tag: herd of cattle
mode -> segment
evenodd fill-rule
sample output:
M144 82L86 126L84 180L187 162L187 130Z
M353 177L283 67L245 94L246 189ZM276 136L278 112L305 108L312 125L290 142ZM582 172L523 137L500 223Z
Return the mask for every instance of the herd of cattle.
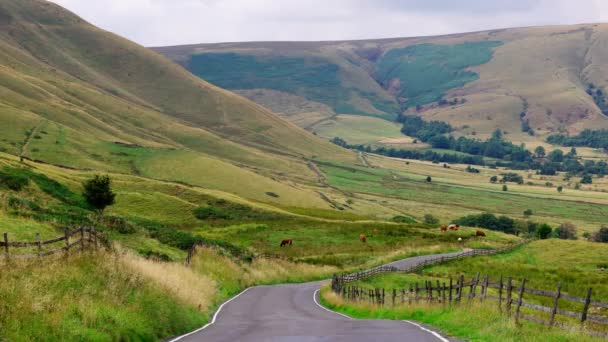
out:
M456 224L452 224L448 225L441 225L439 229L443 232L447 232L449 230L454 231L458 231L460 227ZM285 239L280 242L280 247L287 246L291 246L293 243L293 239ZM484 237L486 236L485 232L478 230L477 229L474 235L476 237ZM360 234L359 238L360 242L365 243L367 242L367 238L365 234ZM375 233L379 232L379 230L374 228L373 232Z

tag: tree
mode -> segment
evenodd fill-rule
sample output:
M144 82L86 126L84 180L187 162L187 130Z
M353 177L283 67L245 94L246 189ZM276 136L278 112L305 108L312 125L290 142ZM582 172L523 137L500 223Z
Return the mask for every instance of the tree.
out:
M555 149L557 150L554 150L548 155L549 159L553 162L558 163L562 162L564 158L564 154L562 150L558 149Z
M434 216L431 214L425 214L424 217L424 223L432 225L437 224L439 223L439 219Z
M604 227L606 226L602 227L601 227L599 231L593 234L592 239L596 242L608 243L608 227Z
M560 239L570 240L574 240L577 239L577 227L572 224L573 223L565 222L567 223L562 223L559 227L555 229L555 235Z
M502 191L508 191L508 188L506 184L505 183L502 187Z
M524 216L528 217L532 215L533 215L533 211L530 209L526 209L523 213Z
M560 194L563 190L563 186L558 186L557 189L557 190Z
M552 229L549 225L545 223L540 226L537 231L537 234L540 239L547 239L550 235L552 233Z
M535 155L537 158L541 158L545 157L546 153L546 152L543 146L537 146L535 150Z
M592 184L592 176L589 174L585 174L582 178L580 182L582 184Z
M83 196L89 205L102 213L107 206L114 204L115 200L115 194L111 188L111 181L108 175L104 176L96 175L92 179L86 180L83 184L84 189Z
M432 180L431 176L427 176L426 178L426 182L430 183Z
M498 181L498 177L495 175L491 177L490 180L491 183L496 183Z

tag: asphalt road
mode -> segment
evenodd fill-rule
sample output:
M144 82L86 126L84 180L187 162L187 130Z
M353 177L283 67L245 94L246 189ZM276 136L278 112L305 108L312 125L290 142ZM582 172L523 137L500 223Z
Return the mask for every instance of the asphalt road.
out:
M326 309L318 304L318 291L322 282L312 282L310 283L254 287L248 289L220 307L210 324L201 329L173 340L182 342L191 341L219 342L248 341L341 341L355 342L372 341L406 341L419 342L456 341L442 336L430 329L412 322L389 320L362 320L354 319ZM388 264L403 269L421 261L440 257L444 255L453 255L458 253L413 257Z

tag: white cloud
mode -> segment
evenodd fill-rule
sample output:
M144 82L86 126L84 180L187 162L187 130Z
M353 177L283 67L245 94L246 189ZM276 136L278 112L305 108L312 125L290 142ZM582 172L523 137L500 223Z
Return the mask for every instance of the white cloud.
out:
M146 0L52 0L76 13L96 25L147 46L153 46L226 41L291 40L330 40L399 37L441 34L509 27L554 24L570 24L586 22L608 21L608 3L603 0L492 0L306 0Z

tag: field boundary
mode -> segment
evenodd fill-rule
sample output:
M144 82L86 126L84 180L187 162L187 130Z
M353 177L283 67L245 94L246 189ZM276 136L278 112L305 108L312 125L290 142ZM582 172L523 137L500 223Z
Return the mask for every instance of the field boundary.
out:
M82 226L75 229L66 228L64 235L52 239L44 240L40 240L40 233L36 233L36 241L29 241L25 242L19 241L10 241L8 233L3 233L3 239L0 243L0 247L3 251L0 255L0 259L10 260L11 259L26 259L39 258L63 252L69 254L70 250L77 248L81 251L92 247L96 249L102 244L106 244L107 240L105 236L99 232L93 227L86 227ZM36 253L20 254L14 254L10 252L16 248L36 248ZM46 250L42 247L59 243L65 244L62 246Z
M487 300L497 301L500 312L514 317L516 322L524 320L552 327L557 327L570 330L579 328L575 325L561 322L556 320L558 316L577 321L579 326L586 334L597 337L608 338L608 333L585 329L589 322L595 326L608 326L608 318L590 313L595 311L591 307L601 310L608 309L608 302L591 300L593 288L588 288L585 298L561 292L562 283L558 283L556 291L542 290L526 287L527 279L522 279L516 285L511 277L504 279L502 274L497 282L491 283L488 274L481 278L479 273L466 283L463 274L456 278L456 283L451 276L448 283L437 281L424 281L424 286L419 286L418 282L412 283L406 288L397 289L375 288L347 285L351 283L381 274L398 272L409 273L418 271L425 267L463 258L480 255L492 255L512 250L529 242L531 240L524 240L513 245L493 250L474 250L450 256L442 256L421 261L409 267L403 268L392 266L380 266L365 271L333 276L331 285L332 291L348 301L357 303L366 302L370 304L381 306L395 306L423 302L448 305L471 302L477 297L481 303ZM552 306L540 305L524 299L524 295L548 298L552 299ZM580 311L573 311L558 308L560 301L583 305ZM544 318L522 314L522 307L544 314ZM488 289L497 289L498 296L488 294ZM386 297L390 300L387 304Z

